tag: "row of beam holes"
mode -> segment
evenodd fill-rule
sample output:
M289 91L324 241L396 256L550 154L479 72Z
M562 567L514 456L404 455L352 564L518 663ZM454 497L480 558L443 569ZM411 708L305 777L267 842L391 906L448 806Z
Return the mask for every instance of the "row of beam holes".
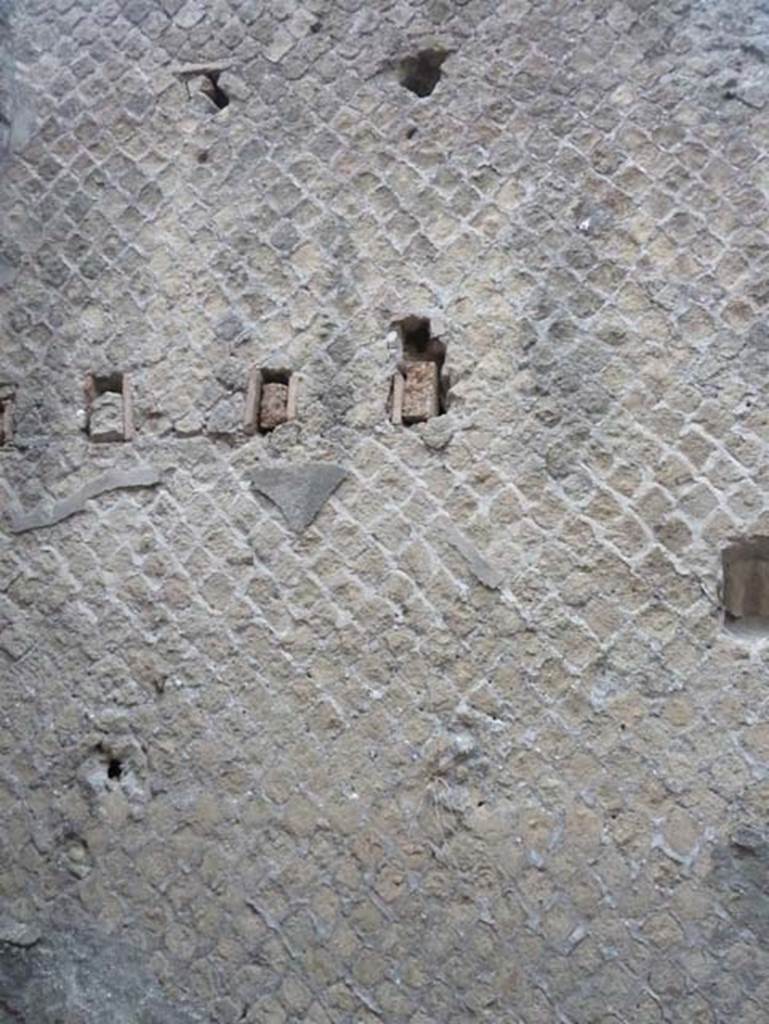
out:
M414 425L446 411L449 383L442 373L445 356L445 345L431 335L429 319L410 317L399 322L402 342L402 359L392 383L391 404L393 422L405 426ZM769 538L759 537L734 543L722 552L724 622L727 628L741 634L769 634ZM398 81L405 88L421 98L431 95L442 76L442 66L449 53L440 49L426 49L400 60L398 67ZM262 370L262 391L256 420L259 432L267 432L286 420L288 380L274 380ZM220 110L230 101L218 84L219 72L211 72L200 87ZM734 98L736 81L729 81L724 98ZM409 127L405 136L410 139L416 134L416 127ZM208 154L200 154L199 160L204 163Z
M410 316L394 324L400 331L402 356L392 382L390 403L392 421L398 425L410 426L444 413L448 405L449 378L443 371L447 346L437 337L432 335L429 318ZM113 372L108 374L87 374L84 385L85 411L84 429L92 441L100 443L132 440L134 433L132 396L128 374ZM252 370L248 380L244 429L265 434L296 417L296 379L288 368L264 368ZM0 420L7 419L10 425L10 412L0 404ZM0 437L10 440L10 426Z
M432 335L429 318L410 316L394 324L400 330L402 355L391 384L390 401L392 422L408 427L444 413L448 405L449 380L443 371L446 353L445 343ZM84 413L83 428L91 440L98 443L129 441L134 435L132 394L129 375L118 371L105 374L88 373L84 383ZM268 433L280 425L296 418L296 379L288 368L263 368L253 370L249 376L244 424L246 430ZM0 446L12 443L14 393L0 391Z
M128 374L114 372L105 375L87 374L84 385L85 407L84 429L92 441L99 443L131 440L134 434L132 396ZM296 381L289 369L264 369L252 371L249 381L244 428L266 434L296 416Z
M428 48L400 60L397 67L397 78L400 85L420 98L424 98L431 95L442 76L442 66L450 52L437 48ZM225 108L230 104L229 96L219 83L222 70L211 70L200 75L199 91L208 97L217 112ZM198 155L198 162L202 164L208 162L209 156L207 150ZM415 125L406 130L406 137L411 140L417 132ZM313 32L319 31L321 23L317 22L311 27Z
M449 381L443 372L446 353L446 345L431 334L429 319L409 316L396 324L401 332L402 358L393 379L391 393L392 421L397 424L411 427L447 410ZM758 536L736 541L722 551L721 603L725 628L734 633L746 637L769 635L769 537ZM127 375L117 372L105 375L87 375L85 387L86 409L85 429L93 442L128 441L133 435L130 388ZM253 370L249 391L253 408L246 411L245 426L265 434L296 416L295 380L289 370ZM13 438L13 410L15 393L0 394L0 445L11 445Z

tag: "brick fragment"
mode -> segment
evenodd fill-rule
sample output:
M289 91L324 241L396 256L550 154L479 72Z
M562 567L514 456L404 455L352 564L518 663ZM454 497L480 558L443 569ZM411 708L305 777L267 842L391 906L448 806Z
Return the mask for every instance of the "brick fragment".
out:
M259 413L259 426L261 430L270 430L287 421L288 417L288 386L280 383L266 383L262 385Z
M402 411L402 423L407 424L421 422L437 415L439 411L439 376L437 363L431 362L419 362L409 364L406 369Z

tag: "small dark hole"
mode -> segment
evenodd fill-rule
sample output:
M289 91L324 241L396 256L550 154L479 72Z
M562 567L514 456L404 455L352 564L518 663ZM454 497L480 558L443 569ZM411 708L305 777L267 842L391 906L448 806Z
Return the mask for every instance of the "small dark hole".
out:
M214 103L220 109L225 108L230 102L228 96L218 84L221 72L217 71L213 71L204 76L204 81L201 86L202 90Z
M209 154L207 151L203 151L198 154L197 159L198 164L204 164L208 162L209 158Z
M625 723L621 723L620 725L620 729L623 731L626 730L626 725Z
M436 49L427 49L418 52L415 56L404 57L399 64L398 75L400 84L421 98L431 94L441 77L441 66L448 55L447 51Z
M395 323L401 335L403 358L409 362L435 362L442 370L446 352L446 346L439 338L432 336L430 318L414 316L409 316Z
M319 20L311 24L310 29L310 33L317 34L321 30L322 26L322 22Z
M98 396L107 393L113 393L122 394L123 390L123 376L122 372L114 372L109 374L93 376L93 386L95 395Z
M291 376L291 370L279 368L262 368L261 371L262 382L266 384L271 383L281 384L287 386Z
M109 779L120 779L122 775L123 769L122 762L116 758L112 758L109 760L107 774Z
M735 77L724 82L723 93L722 92L723 98L729 100L737 98L737 94L736 90L738 85L738 81Z
M417 132L417 127L410 127L406 132L406 138L409 139L413 138Z

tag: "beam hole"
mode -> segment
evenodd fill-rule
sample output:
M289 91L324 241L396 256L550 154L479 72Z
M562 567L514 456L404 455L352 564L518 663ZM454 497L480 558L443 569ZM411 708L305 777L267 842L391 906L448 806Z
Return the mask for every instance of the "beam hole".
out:
M422 98L432 94L442 75L441 67L449 53L441 49L425 49L420 51L415 55L404 57L400 62L398 68L398 79L401 85L416 95Z
M769 637L769 536L755 536L734 542L722 551L722 601L724 625L731 633L750 637Z
M203 80L201 84L201 91L205 93L220 110L228 106L230 101L228 95L219 85L220 71L210 71L203 76Z

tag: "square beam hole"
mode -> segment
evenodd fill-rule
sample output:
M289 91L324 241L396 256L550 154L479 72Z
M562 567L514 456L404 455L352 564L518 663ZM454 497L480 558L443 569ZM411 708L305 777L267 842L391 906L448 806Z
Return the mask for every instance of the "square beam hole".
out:
M13 415L15 399L15 394L11 391L4 391L0 389L0 446L7 446L12 444L13 440Z
M92 441L99 443L125 441L133 438L132 400L128 375L118 371L108 373L102 374L88 373L85 382L86 431Z
M446 411L448 399L448 380L442 372L446 354L446 345L438 338L432 335L429 318L411 316L395 322L401 336L402 357L392 383L392 419L394 423L408 426L423 422Z
M722 551L722 563L723 573L722 596L725 626L732 632L746 636L769 636L769 537L757 536L735 542Z
M407 56L401 59L398 66L398 80L401 85L419 97L423 98L432 94L442 75L441 67L449 54L443 49L424 49L413 55Z
M297 379L291 370L286 368L262 368L253 370L249 376L244 427L251 432L268 433L283 424L296 419L296 403Z

